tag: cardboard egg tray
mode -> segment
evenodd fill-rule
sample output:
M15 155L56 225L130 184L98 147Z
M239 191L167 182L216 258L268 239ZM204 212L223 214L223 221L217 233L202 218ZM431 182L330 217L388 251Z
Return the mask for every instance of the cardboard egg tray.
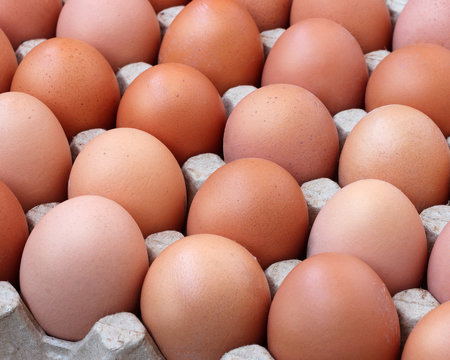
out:
M74 342L57 339L46 335L25 305L16 289L10 283L2 281L0 285L0 359L136 359L165 360L156 344L137 316L131 313L119 313L106 316L96 322L84 339ZM400 322L402 346L416 323L428 312L440 304L427 290L418 288L406 290L396 294L393 298ZM216 154L201 154L188 159L182 167L188 194L188 207L200 186L212 173L226 163ZM341 188L333 180L322 178L304 183L301 187L307 203L311 226L322 206ZM425 209L420 215L425 228L429 253L439 233L450 219L450 203ZM341 149L350 131L366 113L363 109L349 109L336 114L333 118L337 127ZM145 239L150 263L169 245L184 236L176 231L165 231L150 236ZM301 260L293 259L272 264L265 272L273 297L285 277ZM223 355L222 360L274 360L265 347L255 344L233 350ZM131 82L141 73L152 66L145 63L134 63L121 68L116 75L122 95ZM241 99L257 88L245 85L229 89L222 98L228 116ZM83 132L74 137L70 145L73 161L87 143L105 130L101 129L92 129ZM30 232L38 222L56 203L38 205L26 214ZM158 15L162 35L183 6L178 6L161 11ZM284 29L276 29L262 32L261 36L266 56ZM378 63L390 52L383 50L379 50L365 55L370 75ZM34 47L46 39L35 39L24 42L15 52L19 62ZM394 25L407 0L386 0Z

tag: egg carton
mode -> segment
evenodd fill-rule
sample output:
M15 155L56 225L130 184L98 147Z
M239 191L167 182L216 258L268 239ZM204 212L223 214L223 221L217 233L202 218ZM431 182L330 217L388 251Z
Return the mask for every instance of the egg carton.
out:
M103 359L164 359L156 344L140 320L133 313L121 313L109 315L97 321L85 338L77 342L67 341L48 336L37 323L13 286L6 282L0 282L0 359L84 359L88 358ZM427 313L440 304L426 289L409 289L396 294L393 299L400 321L402 345L417 322ZM226 163L216 154L200 154L189 159L183 164L182 171L186 182L189 205L201 185L212 173ZM317 179L306 183L301 187L307 203L311 226L315 218L328 199L340 189L337 183L329 179ZM450 203L425 209L420 215L425 228L429 253L441 229L450 219ZM333 119L337 127L341 149L351 129L368 113L361 109L349 109L336 114ZM184 236L180 233L173 230L150 235L145 240L150 263L169 245ZM265 272L273 297L287 274L302 261L294 259L272 264ZM233 350L223 356L221 360L243 360L247 359L274 360L269 352L262 346L254 344ZM122 95L134 79L152 65L141 62L128 65L119 70L116 75ZM228 90L222 98L228 116L242 98L257 89L253 86L243 85ZM102 129L92 129L83 132L74 137L71 143L73 161L85 145L106 130ZM178 6L161 11L157 16L163 37L170 24L184 6ZM51 209L58 203L38 205L27 213L27 219L30 229ZM273 29L261 33L265 58L276 41L286 29ZM385 56L389 55L390 51L381 50L364 54L370 75ZM394 24L408 0L386 0ZM34 39L23 43L15 52L19 62L35 46L46 39ZM450 136L447 140L450 146Z

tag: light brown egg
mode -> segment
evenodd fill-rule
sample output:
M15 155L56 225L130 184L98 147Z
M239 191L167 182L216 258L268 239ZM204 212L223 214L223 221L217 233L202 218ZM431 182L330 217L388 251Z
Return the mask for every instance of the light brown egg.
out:
M0 269L0 281L8 281L12 284L17 287L19 282L19 267L23 249L28 236L28 227L25 214L20 203L16 197L6 185L0 181Z
M325 205L319 213L313 224L308 242L307 251L308 257L325 252L335 252L346 253L360 258L373 268L385 283L392 295L400 291L420 286L426 268L427 252L427 243L424 229L419 215L413 204L402 192L392 185L383 181L372 179L368 179L355 182L345 187L335 194Z
M416 44L403 47L393 52L382 60L371 75L367 85L365 102L366 110L370 111L378 107L389 104L400 104L412 106L428 115L439 127L446 137L450 136L450 118L448 110L448 101L450 94L450 50L435 44Z
M429 312L414 327L405 344L401 359L404 360L424 360L428 359L439 360L448 360L450 356L450 301L447 301Z
M190 157L202 153L221 153L223 133L226 120L225 109L220 96L213 83L197 69L183 64L168 63L154 66L147 70L135 79L125 92L119 106L116 123L117 127L128 127L137 128L148 132L164 143L172 152L181 165Z
M385 360L398 358L400 342L399 320L391 297L385 285L374 271L366 264L353 256L334 253L325 253L307 259L298 265L288 274L275 295L270 309L268 321L268 349L277 360L297 360L350 359Z
M34 1L22 0L0 0L0 27L7 35L14 49L16 49L23 41L40 38L50 38L55 36L55 32L57 20L62 7L62 0L56 0Z
M189 0L149 0L155 11L157 13L167 8L176 6L185 5L191 1Z
M154 63L157 58L161 37L159 24L156 17L155 11L148 0L98 0L94 2L90 0L67 0L59 17L56 32L57 37L68 37L80 39L90 44L100 51L110 63L114 71L130 63L141 62Z
M411 107L403 105L388 105L373 110L359 122L351 132L346 141L342 150L339 162L339 185L344 186L359 179L374 178L384 180L393 184L409 197L419 212L430 206L447 203L449 192L450 166L450 152L446 140L434 122L423 113Z
M275 0L277 1L269 0L237 0L245 6L254 19L258 27L260 32L277 28L287 28L289 24L289 15L290 13L292 0Z
M4 92L9 91L12 79L18 65L15 53L9 40L0 27L0 89L0 93Z
M448 222L439 235L432 249L429 260L427 274L427 283L428 289L435 298L441 303L443 303L450 300L450 263L449 259L450 249L450 222Z
M298 183L287 171L278 165L268 160L253 158L246 158L230 162L217 170L203 183L193 200L189 211L187 223L187 235L206 233L221 235L238 242L253 254L264 269L278 261L300 257L305 246L308 229L308 211L305 199Z
M0 179L11 189L22 205L23 209L27 211L38 204L57 201L64 201L67 197L67 181L72 164L72 160L68 141L58 120L46 105L37 99L27 94L16 92L7 92L0 95Z
M450 50L450 8L448 0L409 0L401 12L399 17L396 23L393 35L393 50L412 44L423 43L434 43L443 46Z
M20 284L23 298L37 321L48 334L59 338L74 341L82 339L98 319L107 315L123 311L136 312L143 280L148 269L148 259L144 239L136 222L123 208L113 201L99 196L88 195L68 200L58 205L45 215L32 231L24 249L20 271Z
M293 0L290 15L290 21L291 25L308 18L323 17L334 21L342 25L354 36L361 46L364 53L382 49L389 49L391 44L391 38L392 32L389 11L385 0L365 0L363 6L360 0L317 0L313 1L303 0Z
M227 121L224 134L223 148L225 161L229 162L243 157L258 157L273 161L285 168L301 183L322 177L334 178L339 152L339 147L337 131L335 125L329 112L319 99L306 89L294 85L284 84L273 84L261 88L253 92L239 102L230 115Z
M252 17L243 5L234 0L193 0L182 10L170 25L162 41L159 56L159 63L178 62L195 67L207 76L216 86L220 94L232 87L245 84L257 86L259 84L264 58L262 44L259 31Z
M218 359L225 353L239 346L262 343L265 338L268 311L270 306L270 292L264 273L256 260L246 249L237 243L221 236L201 234L189 236L179 240L164 250L151 265L144 282L141 297L141 310L143 321L167 360L205 360Z
M184 179L180 168L175 158L165 145L151 135L141 130L128 128L118 128L107 131L95 138L85 146L76 159L70 174L68 190L69 199L80 195L94 194L107 197L122 205L134 218L145 236L165 230L180 230L184 223L186 202L186 189Z
M11 90L25 92L36 97L46 104L57 117L69 139L81 131L93 128L109 128L113 126L120 97L119 88L115 75L110 65L100 52L90 45L80 40L65 38L53 38L38 45L27 54L18 67L12 82Z
M314 18L301 21L289 27L279 38L270 52L265 63L262 75L262 86L277 83L287 83L300 86L310 91L324 103L332 115L346 109L362 107L368 75L367 66L360 45L348 30L333 21L322 18Z

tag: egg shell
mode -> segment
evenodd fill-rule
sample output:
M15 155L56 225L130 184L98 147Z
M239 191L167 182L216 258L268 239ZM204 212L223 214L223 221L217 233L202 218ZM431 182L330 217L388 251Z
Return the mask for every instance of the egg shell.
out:
M428 265L427 276L427 281L428 289L437 300L441 303L443 303L450 300L450 264L449 260L450 248L450 222L448 222L439 235L431 252Z
M350 255L331 253L325 253L307 259L298 265L288 274L275 295L269 313L267 334L269 351L277 360L304 359L398 359L400 338L399 322L393 302L385 285L374 271L362 261Z
M382 49L389 49L391 44L391 38L392 32L389 11L385 0L366 0L363 4L358 0L317 0L313 2L306 0L293 0L290 15L290 23L291 25L308 18L314 18L318 17L330 19L342 25L354 36L361 46L364 53Z
M447 301L426 314L417 324L412 331L406 342L401 359L404 360L424 360L428 359L439 360L447 360L450 356L450 301Z
M123 311L136 312L142 283L148 268L148 260L143 236L137 224L124 208L113 201L99 196L89 195L68 200L58 205L45 215L32 231L24 249L20 270L20 284L23 298L37 321L49 335L72 341L80 340L87 334L96 321L106 315Z
M416 44L403 47L394 51L382 60L370 77L366 88L365 105L368 112L378 107L389 104L401 104L413 107L425 113L437 124L446 137L450 136L450 117L448 113L448 101L450 94L450 50L435 44Z
M25 243L28 237L28 227L24 212L20 203L16 197L8 187L4 183L0 181L0 267L0 281L8 281L17 287L18 286L20 261Z
M113 126L120 97L118 84L111 66L100 52L90 45L80 40L68 38L53 38L38 45L30 51L20 64L14 76L11 87L11 91L21 91L37 97L49 107L61 123L66 135L70 139L81 131L93 128L109 128Z
M189 211L187 222L187 235L206 233L221 235L238 242L246 248L256 257L263 268L267 267L277 261L299 257L305 245L308 229L308 211L305 199L298 183L287 171L280 166L268 160L253 158L246 158L230 162L214 172L201 186L194 198Z
M280 36L267 57L262 74L262 86L277 83L286 83L301 86L315 94L325 105L332 115L345 109L363 107L364 93L368 76L368 72L363 53L359 44L349 31L342 26L330 20L322 18L310 18L292 25Z
M180 164L184 163L189 157L203 153L221 153L223 133L226 120L225 109L220 96L214 85L208 78L195 68L183 64L173 63L155 65L136 78L123 95L118 109L116 127L129 127L143 130L153 135L165 144L172 152Z
M263 87L253 92L240 101L230 114L225 127L223 144L224 158L226 162L245 157L258 157L273 161L286 169L296 178L299 183L322 177L334 177L336 171L339 152L339 142L336 128L330 114L322 102L308 90L294 85L284 84L271 84Z
M393 50L412 44L423 43L434 43L443 46L450 50L450 8L448 0L409 0L402 11L396 23L393 35Z
M436 124L425 114L411 107L403 105L386 105L372 111L355 126L346 140L339 159L339 184L343 186L360 179L374 178L384 180L393 184L406 194L420 212L424 209L434 205L446 203L449 195L450 163L450 151L445 139Z
M159 24L157 20L155 11L148 0L129 0L125 2L121 0L98 0L94 2L87 0L68 0L61 11L58 21L56 31L57 37L68 37L80 39L90 44L100 51L110 63L114 71L128 64L141 61L151 63L156 61L161 38Z
M235 86L244 84L257 86L259 84L264 58L262 44L259 31L252 17L244 6L233 0L193 0L182 10L170 25L162 41L159 54L159 63L178 62L195 67L207 76L215 85L221 95L228 89Z
M0 93L0 164L0 179L11 189L22 205L23 209L27 211L38 204L55 201L61 201L67 199L67 182L72 163L69 145L62 128L58 120L47 106L37 99L25 93L13 92Z
M308 241L307 252L308 257L325 252L340 252L349 254L360 258L373 268L385 283L393 296L397 292L419 286L425 272L427 257L427 245L425 233L419 214L409 199L399 190L392 185L384 181L372 179L367 179L355 182L338 191L324 206L319 213L312 227Z
M15 53L9 40L1 28L0 29L0 69L1 67L0 76L0 93L4 92L9 91L12 79L18 65Z
M237 0L245 6L255 21L258 27L260 32L277 28L287 28L289 24L289 16L291 9L292 0L279 0L275 1L271 0Z
M172 7L185 5L191 1L189 0L149 0L154 9L156 13L158 13L163 10Z
M240 346L264 342L267 319L271 299L268 284L263 272L257 261L244 247L233 241L217 235L201 234L184 237L165 249L150 266L143 285L141 297L141 311L143 321L155 340L159 348L167 360L195 359L200 360L219 359L224 353Z
M80 195L94 194L109 198L119 203L131 214L138 224L145 237L153 233L166 230L180 230L184 223L186 202L186 189L184 179L180 168L175 158L165 145L151 135L141 130L129 128L115 128L99 135L86 145L76 158L69 179L68 194L70 199Z
M0 27L7 35L14 49L16 49L23 41L38 38L50 38L55 36L55 32L57 20L62 7L61 0L30 1L26 0L0 0L0 6L1 10L0 15Z

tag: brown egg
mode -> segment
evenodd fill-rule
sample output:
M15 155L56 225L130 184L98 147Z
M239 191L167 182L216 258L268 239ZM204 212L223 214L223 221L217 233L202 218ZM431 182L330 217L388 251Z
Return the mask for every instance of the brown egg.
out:
M393 184L409 197L419 212L430 206L447 203L449 192L450 166L450 153L446 140L433 121L420 111L405 105L387 105L372 111L357 124L348 137L342 150L339 162L339 185L344 186L359 179L374 178L384 180Z
M245 6L254 19L260 32L277 28L287 28L289 24L289 15L290 13L292 0L275 0L277 1L269 0L237 0Z
M15 53L9 40L0 27L0 82L0 93L4 92L9 91L12 79L18 65Z
M256 260L246 249L237 243L221 236L201 234L186 237L177 241L164 250L151 265L144 282L141 297L141 311L143 321L167 360L204 360L219 359L224 353L240 346L264 342L268 312L270 305L270 292L264 273Z
M120 103L117 116L117 127L128 127L137 128L148 132L164 143L172 152L181 165L190 157L202 153L220 153L226 117L225 109L220 96L213 83L197 69L183 64L168 63L154 66L147 70L135 79L125 92Z
M305 199L298 183L287 171L278 165L268 160L253 158L246 158L230 162L217 170L203 183L193 200L189 211L187 223L187 235L205 233L221 235L238 242L250 251L257 259L263 268L282 260L296 258L300 256L305 245L308 231L308 211Z
M70 150L68 142L60 123L47 106L37 99L27 94L16 92L7 92L0 95L0 179L11 189L22 205L23 209L27 211L38 204L56 201L63 201L67 196L67 182L72 163Z
M406 342L401 359L404 360L423 360L427 359L440 360L448 360L450 356L450 300L435 308L425 315L416 325L413 329Z
M107 197L122 205L134 218L145 236L165 230L180 230L184 223L186 202L186 189L183 175L177 161L169 150L157 139L151 135L141 130L128 128L119 128L107 131L95 138L85 146L76 159L70 174L68 190L69 199L80 195L94 194Z
M355 182L345 187L335 194L325 205L319 213L313 224L308 242L307 251L308 257L325 252L335 252L346 253L360 258L373 268L385 283L392 295L400 291L420 286L425 271L427 256L427 243L424 229L419 215L413 204L402 192L392 185L384 181L372 179L367 179Z
M363 53L359 44L349 31L342 26L330 20L321 18L314 18L304 20L289 27L279 38L270 52L265 63L262 75L262 86L277 83L287 83L300 86L310 91L324 103L332 115L340 111L352 108L362 107L368 75L367 67Z
M432 249L429 260L427 274L427 281L428 289L435 298L441 303L443 303L450 300L450 263L449 259L450 249L450 222L448 222L439 235Z
M161 37L159 24L156 17L155 11L148 0L99 0L93 2L89 0L67 0L59 17L56 32L57 37L68 37L80 39L90 44L100 51L110 63L114 71L130 63L141 62L154 63L157 58Z
M382 49L389 49L391 42L391 22L388 8L385 0L365 0L363 6L359 0L342 0L338 1L322 0L316 0L312 2L307 0L293 0L290 15L290 21L291 25L308 18L313 18L320 17L332 20L342 25L354 36L361 46L364 53Z
M450 91L450 50L435 44L417 44L404 47L393 52L385 58L375 69L368 82L366 92L366 110L370 111L383 105L392 104L400 104L412 106L428 115L439 127L446 137L450 136L450 117L448 111L448 102Z
M137 311L141 287L148 268L148 259L144 239L135 221L123 208L113 201L99 196L88 195L68 200L58 205L45 215L32 231L24 249L20 271L20 284L23 298L37 321L49 335L72 341L80 340L85 336L96 321L107 315L124 311Z
M195 67L207 76L216 86L220 94L232 87L244 84L258 86L264 59L262 44L259 31L252 17L243 5L234 0L193 0L182 10L170 25L162 41L159 56L159 63L178 62Z
M11 87L11 91L21 91L37 97L51 109L61 123L66 135L70 139L80 131L93 128L109 128L113 126L120 97L118 84L111 67L104 57L92 46L79 40L66 38L54 38L44 42L33 48L21 62L14 76Z
M185 5L191 1L189 0L149 0L155 11L157 13L167 8L176 6Z
M225 129L223 145L224 157L226 162L245 157L260 157L277 163L286 169L301 183L322 177L334 177L336 170L339 153L339 147L337 131L335 125L329 112L320 100L310 92L298 86L285 84L273 84L261 88L253 92L239 102L228 118Z
M399 17L396 23L393 35L393 50L412 44L423 43L434 43L443 46L450 50L450 8L448 0L409 0L401 12Z
M25 214L20 203L16 197L6 185L0 181L0 270L0 281L8 281L17 287L19 278L19 267L23 249L28 236L28 227Z
M0 15L0 27L7 35L14 49L15 49L24 41L39 38L49 38L54 37L58 17L62 7L62 0L56 0L35 1L23 0L0 0L0 6L1 10Z
M277 360L306 359L310 360L339 359L378 359L398 359L400 340L399 320L393 302L385 285L373 270L361 260L349 255L333 253L326 253L309 258L298 265L288 274L275 295L270 309L268 321L268 349Z

